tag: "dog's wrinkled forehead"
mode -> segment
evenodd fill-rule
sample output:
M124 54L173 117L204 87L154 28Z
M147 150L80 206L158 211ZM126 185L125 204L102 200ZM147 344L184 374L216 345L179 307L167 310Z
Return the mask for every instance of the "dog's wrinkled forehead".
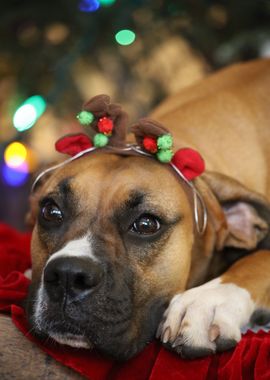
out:
M53 173L46 186L44 196L52 194L59 198L60 197L66 202L75 203L78 210L101 214L103 212L108 215L111 211L122 206L124 204L131 205L139 202L141 206L153 207L168 215L172 214L177 207L183 207L183 203L189 204L185 192L179 184L175 175L166 169L161 170L160 165L154 161L135 156L128 158L111 154L106 154L98 153L75 161Z

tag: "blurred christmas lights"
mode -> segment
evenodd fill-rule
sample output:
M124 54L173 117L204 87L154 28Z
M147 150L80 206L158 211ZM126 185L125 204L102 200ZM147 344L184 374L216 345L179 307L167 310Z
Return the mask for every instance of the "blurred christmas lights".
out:
M29 104L33 106L35 108L37 115L38 118L42 115L46 108L46 102L44 98L42 96L38 95L34 95L27 99L23 104Z
M3 166L2 171L2 177L4 181L7 185L15 187L22 186L27 180L29 176L27 163L26 162L16 168L12 168L6 165Z
M37 161L35 156L31 149L29 149L21 143L16 140L7 146L4 152L4 163L1 169L2 174L2 178L5 183L10 186L20 186L24 184L27 180L29 176L29 173L36 169Z
M135 41L136 37L136 35L133 31L126 29L124 29L119 31L115 34L115 38L118 44L126 46L131 44Z
M9 144L5 150L4 153L4 160L7 166L11 168L17 168L21 166L26 160L27 154L27 150L25 146L22 143L18 142L14 142L10 144Z
M116 0L80 0L79 5L79 7L80 11L85 12L93 12L97 11L100 7L100 6L104 6L105 7L110 6L114 4Z
M100 5L103 6L110 6L114 4L116 0L99 0Z
M34 107L35 106L33 106L29 104L25 104L18 108L14 115L13 120L14 127L20 132L21 132L30 128L33 126L37 119L37 113Z
M45 32L45 37L49 43L53 45L57 45L63 43L67 38L70 32L69 28L63 23L58 22L50 24L46 27Z
M100 6L100 2L97 0L80 0L79 5L79 9L83 12L94 12L98 10Z
M12 169L16 169L20 171L21 171L21 167L23 167L25 173L25 165L27 165L27 170L28 172L32 172L36 170L38 163L37 157L34 151L28 147L19 142L15 141L16 142L13 142L7 146L4 152L4 161L6 165L7 166Z
M45 99L38 95L36 95L27 99L17 110L14 115L13 120L14 127L20 132L24 131L32 127L40 116L42 115L46 108L46 104Z

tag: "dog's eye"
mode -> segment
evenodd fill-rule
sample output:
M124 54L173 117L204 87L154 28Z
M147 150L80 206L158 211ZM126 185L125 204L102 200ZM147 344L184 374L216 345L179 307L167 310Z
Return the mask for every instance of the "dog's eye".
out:
M61 211L58 206L54 203L50 202L48 202L42 207L41 212L42 218L48 222L55 222L58 224L62 223L63 219L63 215Z
M141 216L132 224L130 230L133 232L143 235L150 235L155 233L159 230L161 226L159 220L154 216L149 214L145 214Z

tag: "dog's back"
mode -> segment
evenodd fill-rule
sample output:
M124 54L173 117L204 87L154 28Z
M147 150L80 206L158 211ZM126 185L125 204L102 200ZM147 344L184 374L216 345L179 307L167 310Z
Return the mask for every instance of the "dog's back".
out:
M206 161L207 169L228 175L234 178L251 189L266 195L270 200L270 175L269 171L270 153L270 60L266 59L232 66L217 73L169 98L153 112L152 117L162 122L174 134L176 146L191 146L199 150Z

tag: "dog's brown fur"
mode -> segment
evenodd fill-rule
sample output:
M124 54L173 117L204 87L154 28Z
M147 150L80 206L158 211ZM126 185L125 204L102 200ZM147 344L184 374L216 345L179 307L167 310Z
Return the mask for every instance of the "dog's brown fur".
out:
M207 171L215 171L201 177L208 184L219 202L245 199L252 203L257 199L262 205L266 200L265 207L269 210L270 192L270 108L269 104L270 88L270 60L261 60L245 64L238 64L217 73L195 85L168 99L152 113L152 117L163 123L172 131L174 136L181 145L193 147L200 151L206 162ZM256 255L256 259L249 258L243 259L224 275L224 281L235 282L251 291L255 300L264 300L263 304L269 306L269 297L264 293L270 286L268 273L270 269L270 255L264 252ZM216 203L215 216L218 212L219 226L227 227L223 214ZM255 238L254 243L246 241L246 247L251 250L256 248L257 242ZM247 282L242 273L246 273L248 267L249 274ZM236 276L236 267L241 274ZM225 176L216 175L215 172ZM234 242L233 247L238 244ZM211 191L211 201L213 202Z
M71 228L67 229L57 242L49 238L37 225L34 230L32 244L33 266L33 283L37 285L48 256L55 252L67 241L83 234L89 226L89 221L94 220L93 226L95 233L102 238L110 261L115 264L130 267L135 275L134 319L128 337L129 342L136 340L140 333L141 321L145 312L144 305L155 296L167 301L177 292L202 283L220 274L223 283L233 283L247 290L259 307L270 307L269 290L270 253L269 249L270 199L270 151L269 147L270 139L270 60L261 60L242 65L235 65L214 75L168 99L152 113L152 117L165 125L173 135L176 148L188 146L197 149L205 159L207 172L195 181L195 185L204 199L208 210L208 226L203 238L197 234L193 219L193 207L189 191L172 170L149 158L133 157L126 158L109 154L93 154L80 159L57 171L39 188L32 203L36 211L36 201L45 194L55 190L62 179L69 178L76 205L76 214ZM139 189L145 191L147 207L157 213L166 216L170 221L170 228L160 240L146 250L129 242L125 255L110 218L112 212L122 206L133 191ZM231 206L235 212L242 211L241 228L231 219L229 211Z

